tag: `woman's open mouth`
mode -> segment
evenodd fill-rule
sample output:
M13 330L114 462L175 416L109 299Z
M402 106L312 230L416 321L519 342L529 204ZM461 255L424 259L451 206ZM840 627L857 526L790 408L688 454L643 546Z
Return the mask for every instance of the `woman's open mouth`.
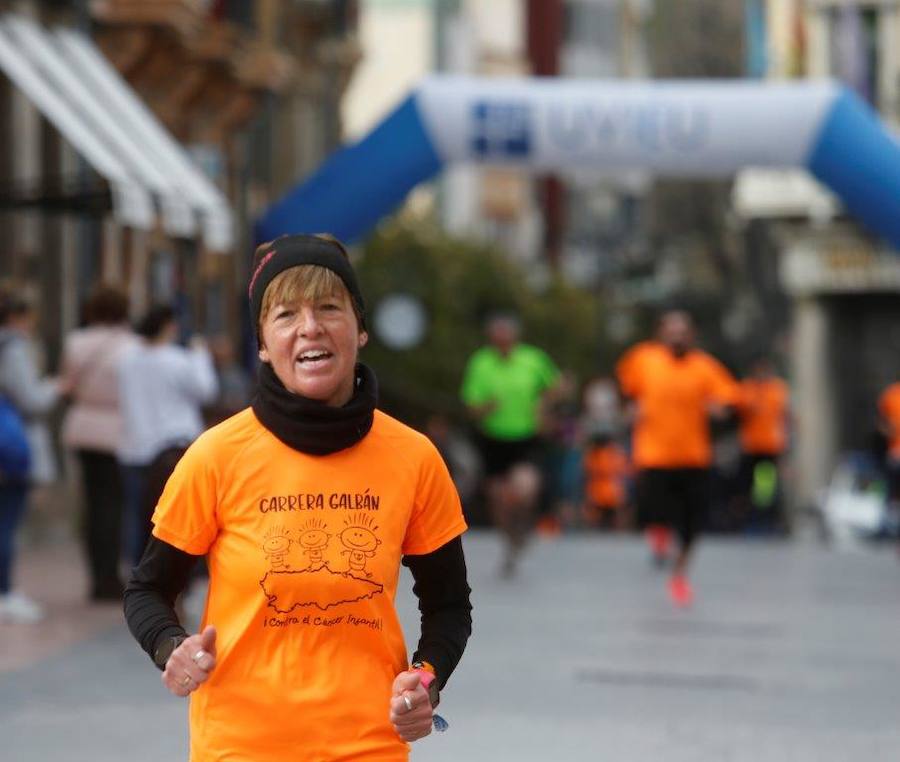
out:
M295 362L301 366L305 370L313 370L325 366L333 356L331 353L325 350L309 350L300 354L297 358Z

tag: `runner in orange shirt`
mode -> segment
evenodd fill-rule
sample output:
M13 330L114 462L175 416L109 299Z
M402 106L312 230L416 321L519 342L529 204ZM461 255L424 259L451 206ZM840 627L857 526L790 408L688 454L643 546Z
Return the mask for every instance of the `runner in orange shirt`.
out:
M162 673L163 684L177 696L190 696L190 762L315 760L406 761L409 744L443 725L433 713L442 687L458 663L472 627L461 536L466 527L457 493L438 451L426 437L378 410L375 373L357 360L367 338L363 300L344 248L331 236L284 236L258 249L249 295L261 363L254 404L201 435L180 460L155 509L152 538L125 591L125 612L129 628ZM177 617L173 604L198 558L207 555L210 585L200 633L188 634ZM421 612L421 637L410 659L395 606L401 563L412 571Z
M786 450L788 438L789 392L787 383L776 375L771 359L763 355L752 363L750 376L741 382L738 408L742 454L741 477L742 500L753 517L756 512L766 512L761 526L766 529L776 529L782 521L780 508L778 471L780 458Z
M886 467L888 478L888 484L889 500L894 504L900 502L900 382L894 382L883 391L878 402L878 408L880 416L880 429L887 439Z
M654 555L662 563L668 554L670 530L674 528L680 541L669 582L669 593L676 605L687 606L692 601L693 593L687 578L688 562L695 538L703 523L709 505L709 471L713 457L709 419L726 417L738 398L738 386L726 369L711 356L695 347L695 334L692 319L684 311L670 311L660 317L656 339L638 344L626 353L617 364L616 373L623 396L630 401L629 414L632 420L632 460L637 472L637 504L639 524L647 529Z
M585 477L585 518L588 524L604 530L616 528L620 523L621 512L625 503L625 483L629 467L627 455L623 449L613 438L610 432L599 431L591 436L583 458L583 469Z

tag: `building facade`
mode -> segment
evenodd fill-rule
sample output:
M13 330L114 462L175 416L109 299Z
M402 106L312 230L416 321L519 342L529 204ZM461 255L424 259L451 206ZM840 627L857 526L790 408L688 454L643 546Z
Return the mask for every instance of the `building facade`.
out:
M789 361L794 403L793 466L794 504L800 508L816 505L839 459L849 452L879 453L877 400L880 392L900 374L900 257L849 219L838 201L805 173L746 170L737 180L733 206L745 226L746 258L767 257L778 266L778 286L791 302L790 316L784 349ZM758 75L776 79L801 76L836 78L870 104L889 125L897 126L900 91L900 4L893 0L760 0L757 10L766 24L757 55Z
M4 77L0 97L0 126L5 138L0 160L4 191L0 195L0 222L7 250L0 260L0 274L34 281L42 296L42 334L51 368L57 362L63 336L79 322L80 304L92 286L101 281L127 288L135 316L155 300L175 304L185 333L227 334L237 340L246 329L243 291L253 244L252 223L258 213L326 155L341 137L339 100L359 59L355 2L191 0L73 2L22 0L0 4L0 55ZM79 44L90 61L81 65L63 44L40 47L42 42Z

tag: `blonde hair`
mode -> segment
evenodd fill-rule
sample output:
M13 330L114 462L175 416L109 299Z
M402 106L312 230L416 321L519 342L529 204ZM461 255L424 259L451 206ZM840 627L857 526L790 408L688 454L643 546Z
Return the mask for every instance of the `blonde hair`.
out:
M286 269L277 275L266 288L263 297L260 312L258 329L261 333L261 327L272 307L278 304L292 304L299 301L314 301L331 296L344 296L352 303L348 291L341 278L330 269L317 265L300 265ZM354 314L356 309L354 304Z

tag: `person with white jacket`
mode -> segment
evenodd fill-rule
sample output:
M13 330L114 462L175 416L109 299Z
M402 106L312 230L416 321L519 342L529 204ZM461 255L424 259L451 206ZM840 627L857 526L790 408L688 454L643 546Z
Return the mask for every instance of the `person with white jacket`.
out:
M151 531L150 518L166 481L185 450L205 430L202 409L216 397L217 382L212 358L204 340L196 336L188 349L177 344L178 328L173 308L165 305L151 308L135 328L141 341L124 351L119 367L119 387L123 419L123 434L118 453L119 461L124 467L130 524L128 533L129 553L134 564L138 563Z
M8 400L22 418L30 452L30 466L26 479L0 478L0 622L15 623L33 623L43 619L43 608L22 592L11 587L16 533L26 512L29 490L32 485L50 483L56 479L57 467L46 418L66 390L65 384L53 378L42 378L34 359L31 341L37 319L37 312L33 301L24 287L10 282L0 285L0 394Z
M94 290L85 306L86 326L69 334L63 347L62 377L71 389L70 402L62 427L62 442L75 453L81 469L84 510L83 536L90 575L90 598L95 601L121 601L123 589L119 568L124 500L120 469L116 455L122 439L122 418L119 399L118 364L125 350L137 342L128 322L128 299L118 288L102 285Z

